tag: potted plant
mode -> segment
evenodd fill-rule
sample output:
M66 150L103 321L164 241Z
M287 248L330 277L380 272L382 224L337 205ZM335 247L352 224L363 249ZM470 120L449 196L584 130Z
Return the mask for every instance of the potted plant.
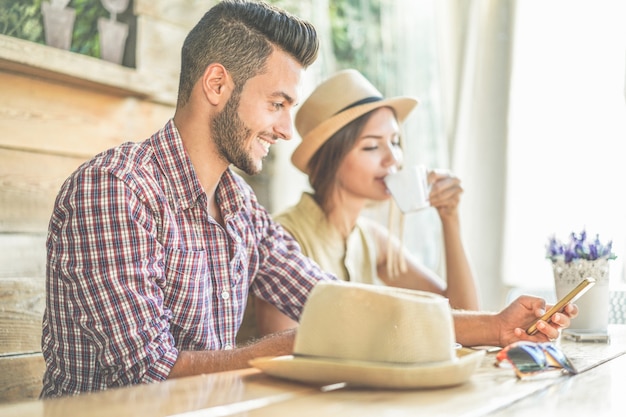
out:
M44 27L45 41L47 45L66 50L70 49L75 18L75 10L71 8L66 7L71 0L52 0L49 2L43 2L41 8L43 17Z
M598 234L593 239L589 239L587 233L584 229L581 233L571 233L566 241L559 240L554 235L549 238L546 247L546 258L550 260L553 268L557 298L561 298L582 281L585 277L593 277L596 281L595 285L575 303L579 306L579 315L572 322L571 329L576 330L603 332L607 330L610 303L609 282L609 261L617 258L612 249L612 241L603 244Z

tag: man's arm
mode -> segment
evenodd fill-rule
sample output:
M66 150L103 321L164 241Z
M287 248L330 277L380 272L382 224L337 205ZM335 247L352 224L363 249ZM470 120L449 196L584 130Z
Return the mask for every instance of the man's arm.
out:
M556 339L559 335L561 329L569 327L571 318L577 316L578 310L574 304L568 304L562 313L556 313L549 322L539 320L537 327L539 331L530 337L524 330L546 311L545 300L536 297L526 296L520 296L499 313L491 313L460 311L453 311L455 331L457 342L467 346L485 345L500 346L505 346L518 340L525 340L543 342Z
M293 350L295 330L291 329L265 337L254 343L247 346L231 350L207 351L179 351L178 358L168 377L170 379L201 374L226 371L245 368L249 367L248 361L254 358L266 356L278 356L291 354Z
M49 364L44 396L70 394L138 383L160 381L166 378L177 357L174 339L170 332L170 311L163 306L165 281L165 249L156 239L159 221L153 214L154 208L148 207L127 184L107 168L103 169L92 164L76 172L60 191L51 221L48 242L47 295L48 299L43 331L42 348ZM118 166L124 166L128 162L120 157Z

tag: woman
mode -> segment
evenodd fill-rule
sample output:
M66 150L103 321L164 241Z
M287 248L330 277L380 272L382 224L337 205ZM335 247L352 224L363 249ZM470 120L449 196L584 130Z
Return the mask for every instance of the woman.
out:
M383 181L384 177L398 169L402 159L399 125L417 104L416 100L406 97L385 99L357 70L345 70L339 72L317 87L304 103L296 116L295 124L302 141L292 156L292 161L296 167L307 174L314 193L303 193L299 203L274 217L301 245L303 252L318 262L322 268L345 280L388 285L434 292L449 298L452 308L474 310L479 308L475 282L461 241L458 206L462 189L458 179L446 172L429 172L430 202L441 218L445 246L447 281L442 280L435 273L419 263L385 227L361 215L364 208L372 201L390 200L391 196ZM297 323L289 319L268 303L258 298L255 302L258 329L260 336L287 328L295 327ZM404 268L390 268L391 257L399 259Z

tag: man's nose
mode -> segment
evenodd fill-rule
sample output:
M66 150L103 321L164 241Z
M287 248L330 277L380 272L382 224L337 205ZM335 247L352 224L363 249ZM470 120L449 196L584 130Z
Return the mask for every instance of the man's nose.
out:
M292 116L290 112L284 112L281 116L275 128L275 132L279 138L286 140L290 140L293 136L293 120Z

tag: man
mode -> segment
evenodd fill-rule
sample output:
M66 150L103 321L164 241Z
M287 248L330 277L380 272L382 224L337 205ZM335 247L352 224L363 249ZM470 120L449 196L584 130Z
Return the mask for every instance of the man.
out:
M42 398L246 367L250 358L292 353L294 331L271 335L252 345L236 348L235 341L249 289L293 319L298 319L311 288L321 280L336 279L300 253L299 247L259 204L250 187L228 167L232 164L249 174L258 173L271 145L292 138L291 110L297 102L297 88L302 73L316 58L319 43L312 25L271 6L240 0L225 0L210 9L190 33L183 46L179 93L175 115L163 128L144 142L125 144L104 152L78 168L64 183L57 198L49 226L46 305L43 323L42 348L46 362ZM524 337L517 326L529 324L545 307L541 299L525 298L499 314L457 315L457 337L460 343L502 344ZM568 314L560 314L552 327L542 321L534 341L557 337L559 327L569 325ZM575 314L574 306L567 313Z

